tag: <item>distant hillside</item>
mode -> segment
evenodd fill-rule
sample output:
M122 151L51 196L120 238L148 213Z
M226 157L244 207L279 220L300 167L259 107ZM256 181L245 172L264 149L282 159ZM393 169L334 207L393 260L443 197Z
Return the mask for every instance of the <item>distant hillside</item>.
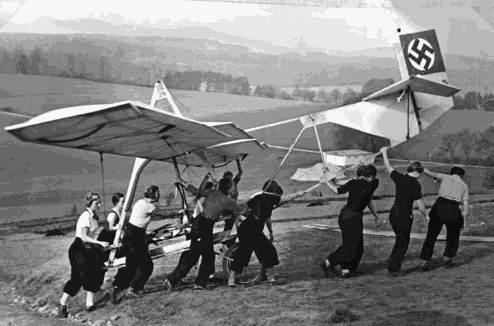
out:
M75 207L80 211L83 207L82 195L88 190L101 191L101 175L99 155L91 152L30 144L21 142L3 130L4 126L20 123L26 119L0 114L0 145L2 151L0 177L0 224L8 221L67 215ZM0 91L1 106L9 105L16 111L34 115L58 108L81 104L113 102L128 99L148 102L152 91L151 87L137 87L46 76L30 76L0 75L0 84L5 88ZM174 95L189 108L191 113L200 120L217 121L236 121L242 128L273 122L323 110L325 106L312 103L266 99L232 95L189 91L173 91ZM429 151L439 145L439 138L442 133L456 132L466 127L478 131L494 121L494 113L478 111L450 111L421 135L402 145L401 152L408 158L416 157L423 159ZM248 158L244 164L244 174L241 191L243 195L259 188L272 174L283 157L270 153ZM108 205L113 191L125 191L132 167L132 158L105 155L105 178L106 200ZM138 193L147 184L153 183L158 184L164 195L173 190L174 171L170 165L153 161L146 169L138 184ZM289 177L295 172L298 162L292 158L280 171L278 178L288 193L306 188L308 184L292 182ZM470 183L475 192L483 188L485 172L470 170ZM205 171L201 169L182 169L183 177L197 184ZM217 169L220 174L227 169L236 169L232 165ZM433 185L428 185L429 189L435 189Z
M423 132L406 142L396 147L396 150L406 154L407 158L421 160L430 160L429 153L440 145L441 136L445 134L452 134L457 133L466 128L472 131L481 131L491 125L494 125L494 112L462 110L449 110L446 114L436 121Z
M0 41L0 57L5 63L5 51L10 52L20 46L29 51L39 46L47 53L44 65L55 72L67 69L69 53L74 55L76 63L85 60L89 60L85 65L98 72L102 69L99 57L105 56L109 67L104 68L104 74L119 75L122 79L131 80L150 73L142 69L147 66L155 66L164 70L175 71L179 69L192 69L209 70L246 76L251 84L274 84L278 86L294 86L298 83L316 86L362 84L372 78L388 78L399 79L397 63L388 49L385 56L375 57L349 53L345 56L336 56L318 52L311 52L305 55L293 52L288 52L277 55L271 55L255 52L245 39L235 41L231 35L226 42L206 39L193 39L189 33L186 38L168 37L132 37L97 35L77 35L73 36L26 34L2 34ZM493 61L446 54L445 59L452 84L462 87L465 91L478 89L483 92L485 84L490 91L494 91L494 66ZM7 72L0 63L0 71Z

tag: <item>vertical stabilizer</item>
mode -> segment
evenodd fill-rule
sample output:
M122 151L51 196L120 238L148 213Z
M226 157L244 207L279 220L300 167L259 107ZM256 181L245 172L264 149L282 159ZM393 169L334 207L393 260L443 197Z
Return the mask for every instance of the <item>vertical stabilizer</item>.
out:
M438 82L448 83L448 78L444 61L436 33L434 29L430 30L399 35L399 43L394 43L394 48L402 79L406 79L411 76L418 75L426 79Z
M162 80L158 80L155 84L153 91L152 98L151 96L150 106L156 108L172 113L178 116L183 116L182 112L179 109L171 95L166 86Z

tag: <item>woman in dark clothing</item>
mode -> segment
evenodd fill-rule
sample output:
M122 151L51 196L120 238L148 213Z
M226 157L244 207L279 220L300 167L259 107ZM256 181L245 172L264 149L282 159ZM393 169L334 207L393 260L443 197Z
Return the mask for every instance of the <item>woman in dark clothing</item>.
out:
M263 193L257 195L248 201L247 205L252 211L239 226L237 232L239 240L239 250L232 263L230 277L228 282L228 286L232 287L236 286L235 279L237 273L241 273L248 263L253 252L255 253L262 266L264 278L268 279L270 282L275 281L274 276L268 275L272 267L279 264L277 252L273 244L273 232L271 222L271 218L272 212L280 203L283 192L282 188L274 181L267 181L263 187ZM263 230L266 224L270 234L270 240L264 235Z
M247 203L250 212L239 226L237 232L239 239L239 250L232 263L228 286L232 287L236 286L235 279L237 274L242 272L247 265L254 251L263 268L263 278L273 284L276 280L270 269L279 264L277 251L272 243L274 239L271 217L273 210L280 206L281 204L302 196L309 192L312 188L283 197L283 189L277 182L268 180L263 186L263 192L250 199ZM268 240L263 231L266 224L270 235Z
M76 227L75 239L71 245L68 252L71 268L71 274L70 279L64 286L58 313L59 317L64 318L68 318L67 305L68 298L76 295L79 291L81 287L87 292L86 305L86 311L92 311L95 309L94 301L94 293L99 291L103 280L101 276L103 267L98 258L98 252L102 249L93 246L105 247L108 246L108 242L99 241L95 239L95 234L98 228L98 217L95 213L99 209L101 202L100 196L96 193L88 192L85 199L87 209L81 214L77 222Z
M425 219L427 219L427 214L425 206L422 199L422 189L421 184L417 180L421 175L424 169L420 162L412 162L407 169L407 174L402 174L391 167L387 153L387 147L384 147L380 150L383 155L383 160L392 180L394 181L396 190L395 200L389 214L389 220L394 232L396 236L395 243L388 261L389 261L388 272L390 276L399 277L406 275L401 270L404 259L409 246L411 233L413 222L413 205L415 201Z
M341 230L343 243L320 265L327 278L330 272L336 274L335 267L339 265L342 269L342 277L351 277L351 272L356 270L362 257L364 251L363 232L363 210L368 207L377 220L378 216L372 203L372 198L374 191L378 188L379 180L375 178L377 174L376 168L372 165L366 165L361 169L362 177L348 181L345 185L338 187L331 181L324 180L323 182L336 194L349 193L347 203L340 211L338 223Z
M115 238L116 232L119 228L119 222L124 202L124 195L118 192L113 195L112 200L114 207L108 215L106 220L104 223L104 227L101 231L97 239L112 244ZM103 251L102 260L104 263L109 259L110 251ZM117 250L117 254L121 252L121 250ZM117 258L121 256L118 254Z

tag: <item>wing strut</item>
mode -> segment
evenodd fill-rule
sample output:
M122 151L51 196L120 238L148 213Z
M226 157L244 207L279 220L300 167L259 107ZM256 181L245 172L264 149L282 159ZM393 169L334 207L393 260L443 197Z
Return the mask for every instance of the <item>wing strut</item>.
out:
M99 152L100 156L100 168L101 172L102 188L102 194L103 208L103 212L106 212L106 204L105 187L104 170L103 153L101 152Z
M314 125L314 129L316 137L318 144L318 145L322 160L323 172L327 171L326 170L326 163L324 155L321 144L316 125Z
M304 131L305 131L306 127L305 125L304 125L298 135L295 140L290 147L287 153L284 157L282 161L279 165L272 177L273 178L270 178L269 182L266 187L266 190L270 186L272 181L275 179L281 168L284 163L298 141Z
M414 110L418 125L419 131L420 132L424 131L423 130L422 123L420 117L419 110L422 109L418 107L415 96L413 91L410 91L410 95L411 97Z

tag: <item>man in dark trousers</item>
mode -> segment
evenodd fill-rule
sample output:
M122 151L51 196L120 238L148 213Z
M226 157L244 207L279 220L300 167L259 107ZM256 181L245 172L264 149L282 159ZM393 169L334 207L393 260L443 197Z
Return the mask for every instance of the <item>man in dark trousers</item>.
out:
M463 180L465 173L464 169L455 166L450 171L450 175L432 172L424 168L424 174L442 182L438 191L438 197L429 213L430 220L429 221L427 234L421 252L420 257L423 261L421 271L427 272L431 269L429 263L432 257L436 240L442 229L443 225L446 225L447 234L446 237L446 246L443 254L446 266L450 268L454 266L453 260L457 253L459 246L460 232L466 224L465 220L468 214L469 188ZM463 205L463 213L459 207L461 202Z
M384 147L379 151L382 153L384 163L391 177L395 184L395 200L389 214L389 220L396 237L394 246L388 260L389 264L388 269L389 276L399 277L404 275L401 270L402 264L409 246L413 220L413 203L416 202L421 213L427 219L427 212L422 199L422 192L421 185L417 180L424 170L420 162L414 162L409 165L407 169L407 174L402 174L391 167L387 154L388 147Z
M194 219L191 229L191 243L190 248L186 256L179 263L173 272L166 277L164 282L169 291L173 290L179 282L182 280L201 256L202 258L198 273L196 277L194 288L196 290L204 290L209 276L211 273L211 266L215 259L215 255L213 245L213 228L215 223L226 210L242 215L246 213L249 207L244 207L237 204L235 200L230 198L227 194L233 183L231 179L226 178L219 181L218 189L209 189L205 194L198 194L199 197L205 197L203 211ZM197 194L199 190L181 179L188 192L193 194Z

